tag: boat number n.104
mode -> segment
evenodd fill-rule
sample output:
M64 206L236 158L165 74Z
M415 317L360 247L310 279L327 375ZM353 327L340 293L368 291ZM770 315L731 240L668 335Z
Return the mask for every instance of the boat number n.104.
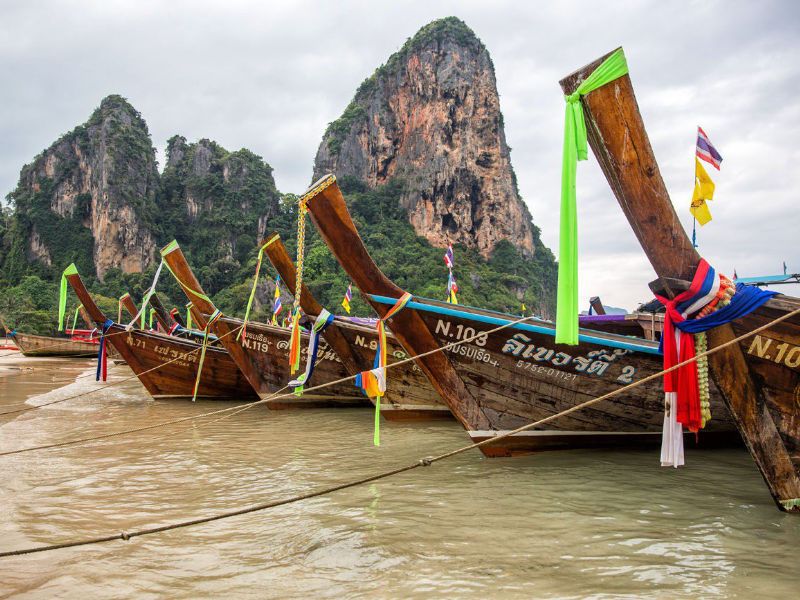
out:
M771 360L776 363L785 365L790 368L796 368L800 367L800 346L796 346L785 342L781 343L770 338L755 335L747 353L766 360Z

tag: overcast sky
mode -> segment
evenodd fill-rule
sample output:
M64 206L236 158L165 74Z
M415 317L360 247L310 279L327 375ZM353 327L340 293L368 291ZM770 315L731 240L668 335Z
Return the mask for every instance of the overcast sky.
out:
M3 196L14 188L21 167L61 135L86 120L104 96L114 93L127 97L146 119L162 165L165 142L172 134L213 139L228 149L249 148L271 164L280 191L302 191L310 181L314 156L326 124L339 116L361 81L428 21L453 14L464 20L485 43L494 61L508 140L520 188L547 245L557 250L561 146L564 108L558 79L619 45L624 47L640 107L667 186L685 226L691 228L690 204L696 126L701 124L724 158L721 173L709 168L718 188L711 209L715 220L698 232L701 253L725 273L743 276L779 273L785 260L791 272L800 272L797 211L800 116L800 2L716 2L616 1L601 11L598 2L436 1L364 2L164 1L40 2L0 0L0 192ZM581 300L599 294L607 304L631 308L648 296L647 282L655 276L611 193L593 156L578 168ZM781 290L798 295L797 285Z

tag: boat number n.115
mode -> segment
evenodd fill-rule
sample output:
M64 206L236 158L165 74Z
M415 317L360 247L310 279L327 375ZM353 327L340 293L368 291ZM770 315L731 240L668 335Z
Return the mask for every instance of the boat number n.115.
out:
M460 324L456 324L451 331L451 323L439 319L436 325L435 334L440 334L445 337L453 338L455 340L463 340L481 347L486 346L488 335L485 333L478 332L471 327Z
M755 335L747 353L767 360L771 360L776 363L785 365L790 368L796 368L800 367L800 346L796 346L785 342L781 343L773 339Z

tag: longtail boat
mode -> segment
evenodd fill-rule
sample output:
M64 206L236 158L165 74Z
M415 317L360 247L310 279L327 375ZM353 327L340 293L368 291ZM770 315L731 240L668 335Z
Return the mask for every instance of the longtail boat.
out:
M412 361L392 370L392 376L388 381L380 413L386 420L420 420L453 418L449 408L441 400L417 365ZM323 338L339 357L348 373L353 375L372 368L377 344L377 334L374 326L366 326L346 317L337 316L334 320L322 333ZM296 288L296 268L278 234L273 232L262 244L266 255L292 293ZM304 283L301 289L300 305L303 313L315 319L323 308ZM390 364L409 357L392 334L387 336L387 359Z
M97 339L91 337L91 330L70 330L71 333L58 336L45 336L13 331L7 331L7 336L13 340L22 354L27 357L59 357L82 358L93 357L97 355L98 347Z
M13 340L17 349L26 357L52 357L85 358L97 355L98 341L93 338L93 332L91 322L87 322L89 329L81 330L73 328L50 336L22 333L8 327L4 319L0 315L0 325L5 332L6 338ZM77 310L86 319L86 314L82 306Z
M627 219L659 278L651 288L670 299L688 287L700 263L700 256L682 227L660 173L636 100L630 76L626 74L580 97L589 143ZM725 348L708 358L710 371L773 498L781 510L800 512L800 317L793 316L736 345ZM770 322L800 307L800 299L777 294L750 314L707 332L708 346L712 348ZM618 49L583 67L561 80L560 85L568 97L604 61Z
M65 277L94 322L105 331L106 340L124 359L154 399L193 398L202 345L195 339L189 339L136 328L126 329L124 325L107 320L106 316L94 301L77 273ZM256 400L255 392L224 348L209 344L206 351L197 393L198 398L211 399ZM93 355L97 354L96 344Z
M542 418L552 416L585 401L627 385L662 370L657 342L582 328L578 347L555 344L553 324L530 317L523 317L417 297L413 297L388 323L403 348L416 359L432 384L474 441L482 441ZM629 445L660 441L663 424L663 396L658 385L637 386L628 393L570 415L558 417L536 429L513 435L480 448L488 456L504 456L544 449ZM300 200L336 258L381 318L405 292L388 279L372 261L354 225L334 176L329 174L316 182ZM728 442L737 435L728 411L716 394L712 394L712 419L704 435L703 443ZM454 341L460 344L442 350Z
M272 397L290 394L292 390L286 384L295 377L289 373L289 346L291 331L284 327L252 321L247 321L246 330L239 336L245 321L221 314L205 292L192 271L177 242L172 242L160 251L164 260L189 299L197 317L203 325L210 321L209 330L214 333L261 399L269 399L268 406L274 409L369 406L369 401L349 381L333 385L315 392L309 392L287 398ZM318 357L311 386L315 383L335 381L350 376L341 360L331 348L322 340L317 353ZM304 333L301 340L303 351L307 353L309 335Z

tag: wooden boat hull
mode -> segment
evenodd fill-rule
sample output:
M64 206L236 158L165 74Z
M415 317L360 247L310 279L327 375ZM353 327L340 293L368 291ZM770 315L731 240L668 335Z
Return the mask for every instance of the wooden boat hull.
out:
M108 330L107 339L125 360L151 395L157 399L192 398L200 357L200 344L192 340L136 329L126 332L123 326L114 323ZM258 399L249 383L223 348L207 346L197 397L206 399L253 400Z
M301 372L291 376L289 366L289 344L291 333L289 329L257 322L248 322L245 334L237 341L235 332L227 336L225 332L238 331L242 324L241 320L223 316L217 322L216 330L221 338L221 342L233 354L244 355L247 372L251 373L250 377L261 398L269 398L279 391L283 394L291 393L291 389L287 387L289 381L299 376ZM304 393L299 396L269 400L268 407L275 409L348 407L369 406L368 400L348 381L315 391ZM341 362L324 341L320 339L317 362L312 379L308 387L349 377ZM302 333L301 338L301 365L306 363L309 334Z
M422 371L412 360L388 371L386 396L382 399L381 414L385 419L393 421L422 421L434 419L452 419L452 414L449 409L441 400ZM336 325L365 370L371 367L377 346L377 334L374 329L356 325L337 319ZM387 362L391 364L408 358L408 355L393 335L387 334Z
M662 360L655 343L581 329L581 344L574 346L554 344L554 325L544 322L520 323L492 333L493 329L518 319L509 315L415 298L403 309L417 312L441 346L477 336L474 340L445 350L449 359L491 424L490 430L468 430L473 439L482 440L558 413L658 372L662 369ZM556 418L537 428L484 447L486 455L503 456L545 449L606 446L610 447L659 442L663 424L664 396L659 382L634 388L625 394L568 415ZM735 425L719 395L712 389L711 409L713 417L701 435L704 441L708 435L738 438ZM390 298L372 297L388 305Z
M94 341L73 340L68 337L62 337L42 336L18 332L14 332L11 336L24 356L29 357L61 357L84 358L97 357L98 343Z
M398 366L390 371L386 393L382 400L381 415L388 420L417 421L453 418L450 410L434 390L415 362L411 361ZM337 317L322 333L323 338L340 359L345 369L351 376L372 368L377 345L377 335L374 324L366 324L350 317ZM296 268L277 233L274 233L261 244L268 258L290 290L297 290ZM303 312L311 318L316 318L324 309L303 283L300 293L300 305ZM392 334L387 334L387 360L391 363L408 357Z
M662 370L655 343L607 333L583 331L582 343L576 348L555 345L552 325L539 322L514 325L494 333L489 330L518 318L470 307L460 307L416 297L390 319L389 327L407 352L417 358L418 364L464 428L478 436L487 431L506 431L548 417ZM379 315L385 315L403 292L379 271L363 245L333 175L320 179L303 197L314 223L340 263ZM591 444L619 444L618 439L606 434L659 434L663 425L663 393L659 382L654 382L594 406L543 424L539 429L546 432L586 432L580 436L582 446L594 435ZM507 455L548 448L547 433L509 437L481 449L488 455ZM729 434L734 428L726 411L715 397L712 407L715 419L708 428ZM442 347L482 331L487 335L441 352ZM554 433L552 447L563 447L564 436Z

